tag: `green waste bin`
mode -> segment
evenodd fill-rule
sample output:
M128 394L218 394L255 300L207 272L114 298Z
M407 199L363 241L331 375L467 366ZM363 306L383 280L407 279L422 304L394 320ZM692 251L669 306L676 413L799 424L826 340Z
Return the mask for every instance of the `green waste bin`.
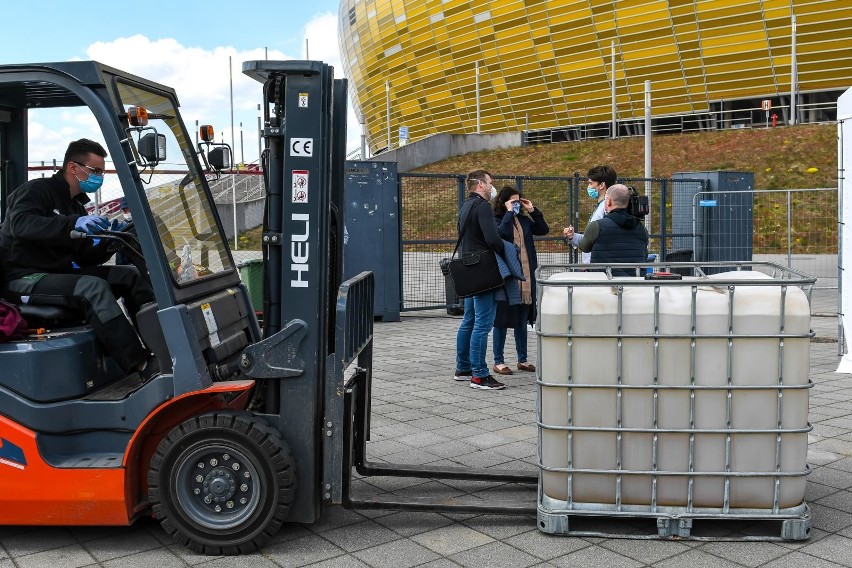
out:
M262 259L253 259L240 263L238 266L240 277L242 281L247 287L249 297L255 312L262 312L263 308L263 263Z

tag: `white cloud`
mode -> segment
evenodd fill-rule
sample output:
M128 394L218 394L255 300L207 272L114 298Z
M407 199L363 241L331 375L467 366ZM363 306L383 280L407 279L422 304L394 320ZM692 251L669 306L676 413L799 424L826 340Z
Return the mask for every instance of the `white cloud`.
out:
M267 58L271 60L305 59L304 40L300 53L287 53L274 49L239 50L231 46L221 46L210 49L184 45L172 38L153 40L141 34L93 43L86 50L86 57L174 88L181 106L181 113L189 131L194 131L196 119L201 124L214 124L217 138L223 133L226 142L231 143L231 119L230 102L232 77L233 90L235 158L240 160L240 121L243 125L244 155L246 161L255 161L257 157L257 105L262 101L262 85L242 73L242 62ZM68 142L81 136L103 141L88 111L66 111L59 120L51 111L37 111L32 114L30 126L30 161L61 159ZM310 59L323 61L333 66L336 77L343 77L343 72L337 38L337 16L331 12L317 15L304 26L301 34L307 39ZM349 103L347 149L352 150L360 145L360 128ZM231 75L229 75L229 56L231 60Z

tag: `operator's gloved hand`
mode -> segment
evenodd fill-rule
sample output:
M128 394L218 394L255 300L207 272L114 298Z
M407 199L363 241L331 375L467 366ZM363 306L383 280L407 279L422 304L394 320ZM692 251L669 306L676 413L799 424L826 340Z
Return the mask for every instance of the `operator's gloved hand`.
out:
M117 232L121 232L125 230L128 225L129 224L122 221L121 222L118 218L114 218L110 226L109 230Z
M109 222L105 217L94 215L80 216L75 223L75 229L79 231L84 232L90 235L99 233L110 227Z

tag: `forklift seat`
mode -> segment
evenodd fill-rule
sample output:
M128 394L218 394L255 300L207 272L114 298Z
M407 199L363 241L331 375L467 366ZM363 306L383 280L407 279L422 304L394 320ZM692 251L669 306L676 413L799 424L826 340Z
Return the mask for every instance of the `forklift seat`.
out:
M49 328L62 327L70 327L79 325L85 322L85 317L80 311L66 306L42 305L38 305L19 303L17 305L22 315L30 328L43 327Z

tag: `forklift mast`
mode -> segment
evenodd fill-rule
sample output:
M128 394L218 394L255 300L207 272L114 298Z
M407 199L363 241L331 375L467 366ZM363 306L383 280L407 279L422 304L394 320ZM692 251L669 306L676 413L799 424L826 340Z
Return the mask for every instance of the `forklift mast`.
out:
M266 211L262 237L265 280L263 338L290 343L284 352L293 354L288 372L278 373L282 378L266 382L261 412L282 432L286 432L297 467L299 491L291 513L291 521L310 522L316 520L321 512L320 489L323 451L324 390L329 388L325 380L334 369L335 306L342 275L342 250L343 167L345 158L346 80L333 78L333 68L319 61L248 61L243 64L243 72L263 84L263 134L266 144L262 161L267 183Z

